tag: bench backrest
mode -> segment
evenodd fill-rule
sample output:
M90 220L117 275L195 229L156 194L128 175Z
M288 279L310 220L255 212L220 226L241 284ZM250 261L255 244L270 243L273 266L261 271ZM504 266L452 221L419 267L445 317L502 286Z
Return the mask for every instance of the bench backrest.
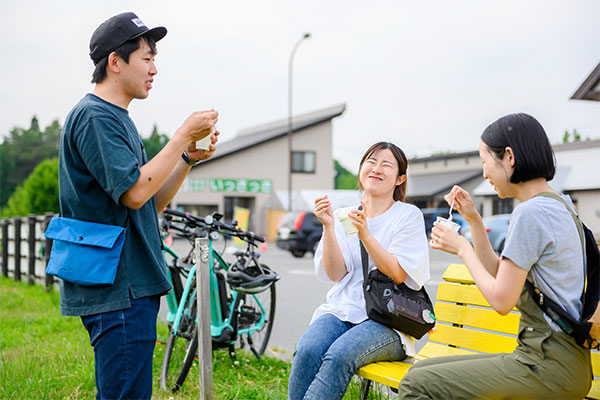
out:
M475 285L465 265L451 264L443 276L444 282L439 284L436 298L435 311L437 322L435 331L430 334L428 342L419 353L418 358L427 358L435 356L465 354L480 352L489 353L512 352L516 346L516 336L518 329L520 314L516 309L504 316L494 311ZM600 376L600 353L592 351L592 363L594 376Z

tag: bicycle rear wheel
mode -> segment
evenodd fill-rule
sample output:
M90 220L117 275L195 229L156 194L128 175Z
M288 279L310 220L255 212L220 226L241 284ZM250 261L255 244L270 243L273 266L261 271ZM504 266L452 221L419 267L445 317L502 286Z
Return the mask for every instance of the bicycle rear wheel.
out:
M276 290L274 282L266 291L252 295L246 293L240 312L239 328L247 328L254 325L256 322L251 322L254 313L254 319L259 318L259 313L265 315L265 322L261 329L253 332L242 335L242 339L249 343L252 343L259 356L263 355L266 350L270 336L272 331L275 313L276 301Z

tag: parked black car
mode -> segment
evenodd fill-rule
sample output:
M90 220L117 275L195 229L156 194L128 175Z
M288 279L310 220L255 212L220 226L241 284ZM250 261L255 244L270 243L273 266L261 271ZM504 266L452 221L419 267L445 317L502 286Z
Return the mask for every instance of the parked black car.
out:
M301 257L308 252L314 254L318 245L318 243L322 235L322 224L312 212L290 212L285 214L278 228L278 233L276 243L279 248L290 251L294 257Z

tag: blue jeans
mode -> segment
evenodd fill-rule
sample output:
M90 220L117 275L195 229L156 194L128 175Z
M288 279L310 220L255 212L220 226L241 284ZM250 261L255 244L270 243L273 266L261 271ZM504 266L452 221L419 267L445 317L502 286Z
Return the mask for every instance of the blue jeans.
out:
M289 380L288 391L288 399L293 400L306 399L326 400L342 399L353 375L360 367L373 362L391 360L403 360L406 356L402 343L398 334L388 327L369 319L357 324L342 321L332 314L325 314L313 322L304 333L297 344Z
M90 344L94 347L95 359L95 376L97 391L96 399L150 399L152 395L152 368L153 354L156 341L156 324L159 307L159 295L137 299L131 299L131 307L126 309L80 317L90 336Z

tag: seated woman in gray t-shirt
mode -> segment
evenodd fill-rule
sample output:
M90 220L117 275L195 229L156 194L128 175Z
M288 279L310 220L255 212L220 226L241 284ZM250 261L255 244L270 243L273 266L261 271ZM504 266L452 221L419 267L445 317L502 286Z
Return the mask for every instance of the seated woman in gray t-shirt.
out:
M402 380L399 390L402 399L504 398L579 399L585 397L591 385L590 352L577 344L545 315L524 288L525 280L529 279L547 295L560 304L577 320L583 311L580 297L583 290L584 274L582 247L575 223L568 209L557 199L539 196L547 193L556 194L547 182L554 178L555 167L552 149L544 130L537 120L527 114L513 114L501 118L486 128L481 136L479 150L484 174L500 198L517 198L521 203L514 209L501 257L495 254L487 237L481 217L469 195L464 189L455 186L445 198L450 205L454 201L455 207L471 226L473 248L464 237L437 223L432 231L430 246L459 256L466 265L483 296L498 313L507 314L516 306L521 313L517 348L511 354L483 354L434 358L416 363ZM560 195L573 209L573 204L567 195Z

